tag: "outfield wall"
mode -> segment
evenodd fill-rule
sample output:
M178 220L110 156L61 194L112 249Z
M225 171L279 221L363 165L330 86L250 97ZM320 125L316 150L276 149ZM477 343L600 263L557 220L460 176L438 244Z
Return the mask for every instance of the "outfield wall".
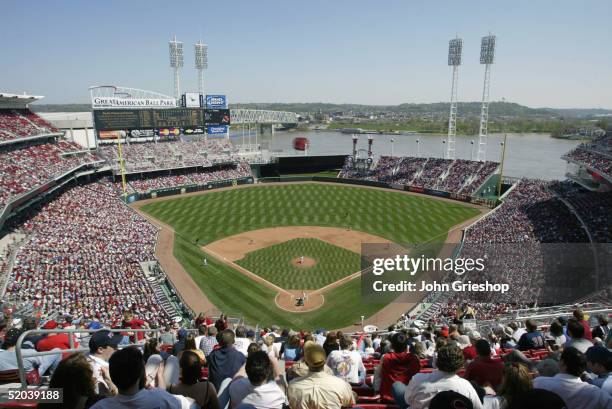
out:
M243 177L243 178L214 181L209 182L203 185L195 185L197 184L179 186L168 188L154 190L144 193L135 193L127 195L125 199L126 203L131 203L136 201L183 194L220 188L238 185L253 184L254 180L253 177Z
M258 182L265 183L290 182L306 182L311 181L316 182L335 183L353 185L367 186L381 188L419 193L431 196L445 198L467 203L473 203L490 207L494 207L494 202L489 200L471 196L451 193L439 190L406 185L392 184L383 182L341 178L336 178L313 176L297 176L295 177L270 177L259 179Z

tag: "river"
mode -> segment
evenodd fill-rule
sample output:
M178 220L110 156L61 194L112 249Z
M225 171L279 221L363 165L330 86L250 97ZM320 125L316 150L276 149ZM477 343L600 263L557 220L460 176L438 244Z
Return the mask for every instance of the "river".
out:
M506 176L536 178L549 180L564 179L566 164L560 157L578 145L581 141L556 139L544 134L508 134L504 170ZM291 132L282 131L276 132L271 141L271 149L278 155L303 155L292 148L293 137L306 136L310 142L308 154L317 155L350 154L352 147L352 135L338 132L319 131ZM421 156L442 157L446 146L442 142L445 138L439 135L414 134L416 135L373 135L373 156L389 155L393 152L395 156L417 156L417 147ZM468 159L472 157L476 158L478 136L457 136L456 147L456 158ZM503 134L489 135L486 159L501 162ZM359 135L358 149L367 149L368 135ZM241 132L233 139L235 143L241 144Z

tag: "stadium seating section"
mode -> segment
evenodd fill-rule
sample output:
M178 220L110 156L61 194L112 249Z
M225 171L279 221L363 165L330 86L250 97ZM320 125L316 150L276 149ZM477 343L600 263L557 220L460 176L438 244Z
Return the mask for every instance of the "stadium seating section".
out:
M49 123L27 109L0 109L0 141L8 141L21 138L59 132L59 130Z
M346 166L342 171L340 176L344 178L352 178L400 184L445 191L451 193L473 195L477 190L496 170L499 164L495 162L481 162L458 159L454 160L435 158L396 157L382 156L376 165L371 171L361 174Z

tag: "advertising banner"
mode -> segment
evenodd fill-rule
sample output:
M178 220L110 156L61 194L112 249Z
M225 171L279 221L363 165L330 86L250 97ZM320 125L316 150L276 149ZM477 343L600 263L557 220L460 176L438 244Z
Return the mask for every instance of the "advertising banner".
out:
M206 133L211 136L226 136L229 132L229 127L227 126L207 126L206 129Z
M164 99L160 98L150 99L124 98L110 97L94 97L92 100L92 109L105 108L172 108L177 106L176 100L173 98Z
M183 134L186 135L196 135L205 134L206 132L205 128L203 127L192 127L188 128L184 128L183 130Z
M134 129L129 132L129 136L132 138L141 138L154 137L156 132L152 129Z
M206 108L211 109L228 109L228 104L227 100L226 95L206 95Z
M158 135L162 137L165 136L175 137L180 135L180 129L178 128L162 128L158 130Z
M112 139L125 138L126 136L126 132L124 131L98 131L98 138L101 139L107 140Z

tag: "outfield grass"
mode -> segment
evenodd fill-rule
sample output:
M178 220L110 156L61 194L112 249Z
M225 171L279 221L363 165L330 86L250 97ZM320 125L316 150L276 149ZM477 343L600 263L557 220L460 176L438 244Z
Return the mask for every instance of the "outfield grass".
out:
M237 264L258 275L270 282L284 289L303 290L316 290L341 279L360 270L361 264L360 256L353 252L317 239L307 238L298 238L274 245L248 253L243 259L236 261ZM293 265L291 261L301 256L308 257L317 261L314 266L306 268Z
M290 313L277 308L274 302L275 292L226 265L208 257L208 267L201 266L203 254L201 246L224 237L252 230L277 226L313 226L348 227L380 236L397 243L420 243L433 240L444 241L449 228L478 214L477 210L461 204L383 190L324 184L288 184L233 189L150 203L142 207L144 211L173 227L177 233L174 254L194 280L218 308L232 315L244 316L248 323L267 325L275 324L296 328L341 328L359 321L360 315L371 316L386 304L363 303L360 294L360 280L353 280L326 293L324 307L309 313Z
M147 204L142 209L158 219L174 227L175 231L203 245L231 235L257 229L279 226L311 226L346 227L380 236L397 243L421 243L436 238L443 241L449 228L478 214L477 210L458 203L432 199L422 196L403 194L386 190L324 184L288 184L284 185L260 186L227 190Z

